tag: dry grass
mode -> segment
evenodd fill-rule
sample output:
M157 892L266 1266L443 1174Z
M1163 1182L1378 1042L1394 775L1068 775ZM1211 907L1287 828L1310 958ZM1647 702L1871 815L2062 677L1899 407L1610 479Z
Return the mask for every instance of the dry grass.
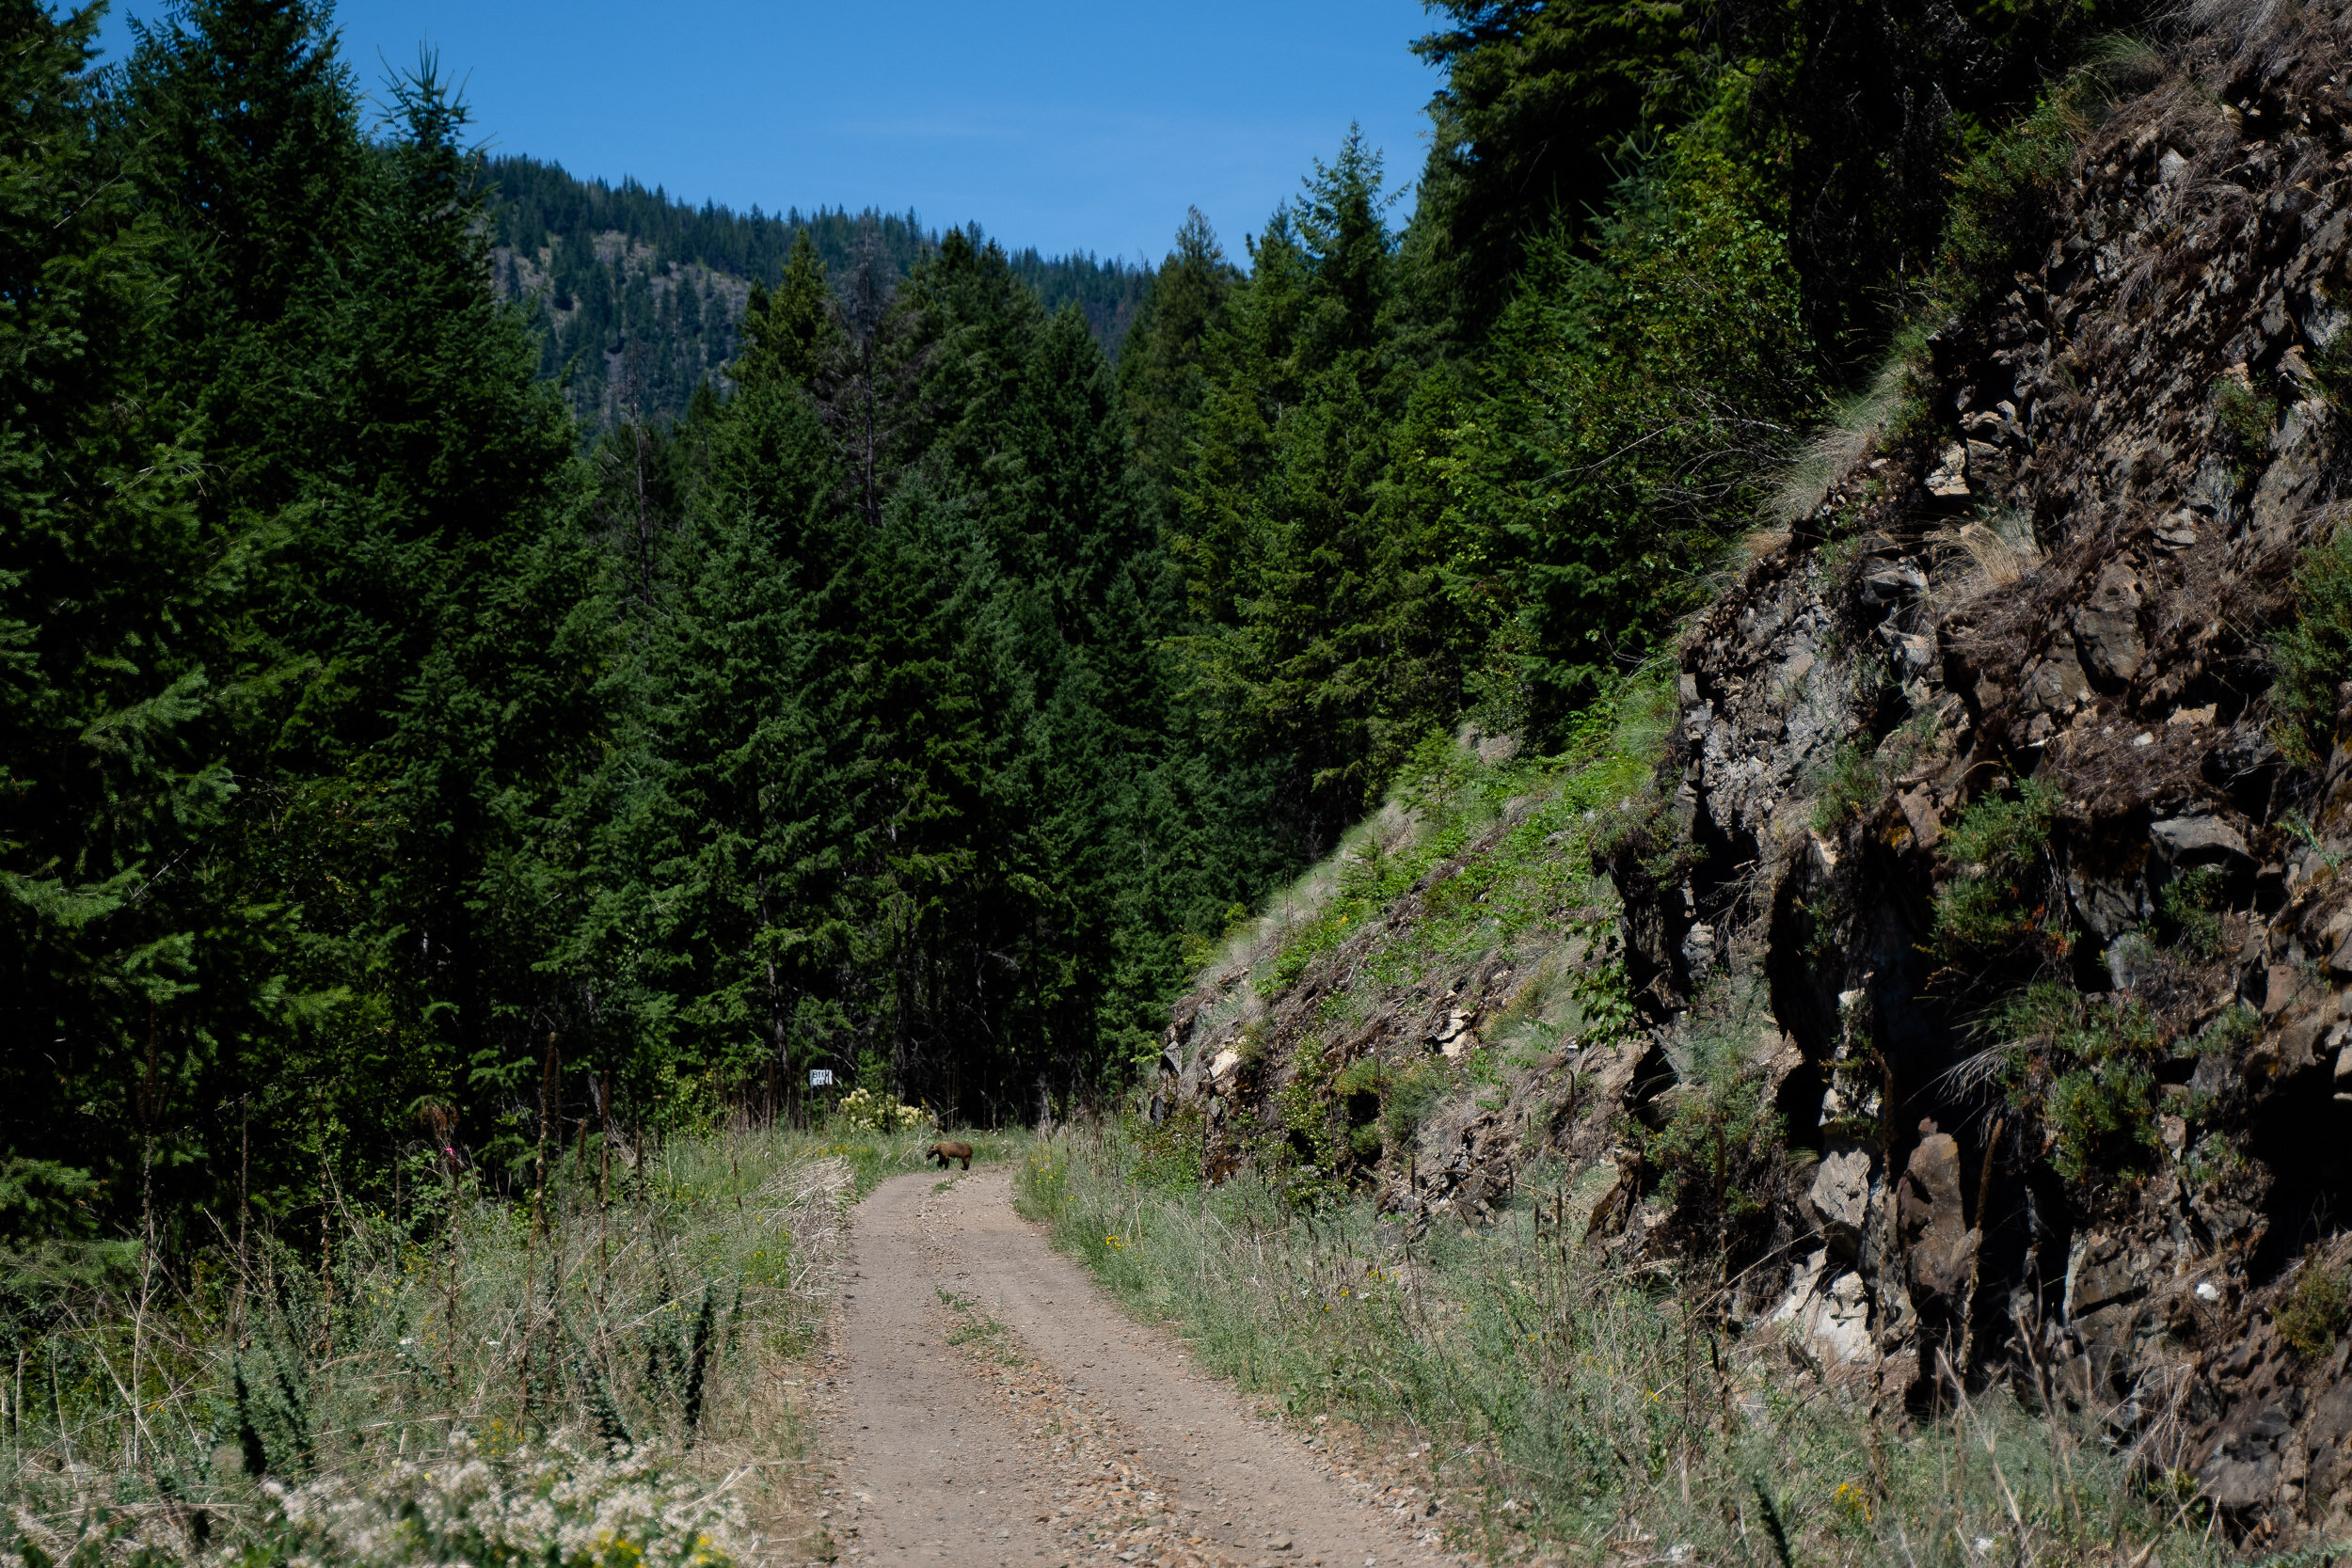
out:
M1867 389L1842 404L1823 428L1811 436L1776 484L1765 510L1772 522L1784 529L1804 519L1822 504L1832 487L1866 455L1901 403L1907 368L1897 360L1882 368Z
M1447 1497L1450 1541L1498 1561L1963 1564L2226 1560L2191 1490L2101 1441L2098 1411L2055 1418L2002 1392L1953 1397L1915 1424L1823 1377L1783 1323L1737 1321L1726 1282L1667 1265L1613 1266L1584 1248L1565 1173L1530 1173L1516 1201L1489 1229L1432 1228L1418 1239L1358 1202L1311 1212L1283 1209L1271 1187L1247 1170L1203 1196L1173 1180L1142 1129L1091 1128L1039 1148L1016 1179L1023 1204L1138 1314L1178 1324L1206 1361L1297 1418L1323 1416L1354 1428L1368 1450L1412 1453Z
M557 1168L542 1213L486 1194L470 1172L448 1164L397 1214L342 1210L331 1216L326 1264L266 1237L249 1244L242 1270L232 1244L172 1272L150 1252L129 1276L16 1297L20 1323L40 1313L8 1369L5 1484L10 1527L0 1528L0 1558L38 1549L77 1562L189 1560L210 1549L301 1550L300 1513L360 1520L415 1495L485 1487L501 1497L593 1474L608 1513L628 1497L671 1498L647 1516L690 1519L718 1560L800 1560L818 1555L801 1507L802 1436L790 1389L834 1291L833 1271L846 1207L865 1176L916 1158L914 1139L839 1141L791 1132L739 1130L604 1154L577 1150Z

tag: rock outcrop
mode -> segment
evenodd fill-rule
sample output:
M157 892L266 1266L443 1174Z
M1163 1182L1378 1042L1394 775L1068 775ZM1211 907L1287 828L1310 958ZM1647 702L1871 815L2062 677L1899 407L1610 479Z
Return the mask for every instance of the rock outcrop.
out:
M1860 1028L1885 1076L1882 1155L1852 1144L1821 1159L1802 1213L1820 1241L1778 1310L1892 1394L1931 1399L1947 1367L2065 1391L2158 1467L2189 1471L2240 1529L2274 1533L2352 1525L2343 1349L2283 1344L2273 1325L2303 1252L2344 1209L2352 1108L2333 1094L2348 1005L2335 958L2352 926L2338 861L2352 837L2344 752L2316 771L2295 768L2274 742L2265 635L2291 614L2295 565L2339 515L2346 425L2328 367L2352 347L2341 296L2352 250L2352 149L2344 8L2244 16L2201 38L2149 89L2116 103L2082 142L2034 257L1936 333L1914 388L1925 415L1844 476L1821 506L1710 610L1685 643L1674 808L1711 856L1772 868L1691 915L1717 926L1760 916L1776 1014L1808 1061L1829 1069ZM2044 979L2141 1035L2152 1083L2128 1158L2056 1159L2065 1114L1998 1022L1998 993L1937 955L1939 898L1985 869L1951 860L1952 832L1979 801L2016 797L2028 781L2047 806L2016 909ZM1821 785L1840 748L1872 751L1872 790L1825 831ZM1847 1118L1832 1089L1791 1116L1790 1140L1832 1144ZM2176 900L2201 888L2212 912L2189 918ZM1869 1217L1892 1206L1883 1245ZM1823 657L1832 627L1851 652Z

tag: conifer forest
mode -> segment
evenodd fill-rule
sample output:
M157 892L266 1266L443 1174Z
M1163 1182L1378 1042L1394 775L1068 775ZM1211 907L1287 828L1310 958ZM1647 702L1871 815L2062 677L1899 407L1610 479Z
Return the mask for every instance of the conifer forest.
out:
M1805 422L1867 368L1930 278L1954 163L2115 20L2080 4L1961 13L1734 4L1690 10L1449 2L1418 47L1447 71L1428 167L1392 172L1347 139L1245 244L1183 221L1110 357L1071 291L1049 312L1031 265L978 236L830 216L645 239L751 285L723 340L677 325L649 355L702 367L675 415L582 427L557 380L583 220L540 165L476 156L465 106L432 67L400 79L379 122L313 0L192 0L107 71L89 67L96 13L23 1L9 25L5 539L0 539L0 863L11 1227L259 1211L293 1226L327 1183L389 1189L426 1105L445 1106L485 1165L513 1165L548 1117L658 1118L739 1101L788 1115L812 1066L993 1123L1112 1087L1148 1058L1188 954L1360 815L1423 736L1482 707L1548 736L1646 657ZM553 292L492 291L497 267L552 249Z

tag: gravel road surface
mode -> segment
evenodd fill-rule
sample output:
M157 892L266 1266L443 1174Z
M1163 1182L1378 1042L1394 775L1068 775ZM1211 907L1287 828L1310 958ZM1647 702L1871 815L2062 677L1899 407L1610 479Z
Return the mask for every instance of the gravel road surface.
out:
M1314 1427L1266 1418L1224 1381L1199 1373L1170 1334L1133 1323L1011 1207L1007 1175L987 1171L893 1178L854 1210L842 1278L841 1320L816 1404L834 1483L823 1518L843 1564L889 1568L952 1558L965 1568L1078 1568L1092 1563L1176 1568L1458 1568L1461 1560L1441 1546L1431 1495L1404 1456L1336 1458Z

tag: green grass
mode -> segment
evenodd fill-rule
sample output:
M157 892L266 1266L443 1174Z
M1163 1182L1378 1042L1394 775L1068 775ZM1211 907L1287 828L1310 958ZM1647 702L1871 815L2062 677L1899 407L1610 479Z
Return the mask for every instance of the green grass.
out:
M2120 1540L2126 1560L2153 1539L2167 1564L2223 1560L2226 1549L2202 1538L2208 1519L2164 1478L2133 1479L2091 1428L2038 1417L1999 1393L1963 1403L1898 1440L1871 1426L1866 1398L1827 1392L1798 1369L1769 1325L1741 1331L1716 1313L1713 1282L1698 1273L1613 1270L1548 1221L1558 1175L1531 1174L1518 1204L1489 1231L1435 1228L1409 1245L1398 1227L1354 1201L1301 1213L1249 1170L1205 1193L1140 1179L1138 1140L1107 1126L1035 1148L1015 1173L1018 1202L1137 1316L1178 1324L1204 1363L1293 1417L1351 1420L1378 1447L1426 1454L1456 1504L1447 1513L1456 1543L1500 1560L1536 1554L1599 1562L1614 1550L1708 1561L1936 1562L2104 1560Z
M1593 843L1651 811L1655 763L1675 710L1672 687L1655 674L1627 684L1611 701L1595 705L1557 756L1483 764L1446 736L1434 734L1415 752L1391 798L1409 828L1388 843L1368 832L1342 847L1331 890L1310 917L1292 927L1258 979L1261 993L1272 995L1295 986L1311 963L1371 926L1381 930L1359 974L1371 987L1399 988L1491 951L1511 952L1530 939L1548 946L1565 926L1597 911L1613 914L1616 895L1590 863ZM1430 873L1459 858L1463 864L1423 890L1418 918L1402 930L1387 920L1391 908Z

